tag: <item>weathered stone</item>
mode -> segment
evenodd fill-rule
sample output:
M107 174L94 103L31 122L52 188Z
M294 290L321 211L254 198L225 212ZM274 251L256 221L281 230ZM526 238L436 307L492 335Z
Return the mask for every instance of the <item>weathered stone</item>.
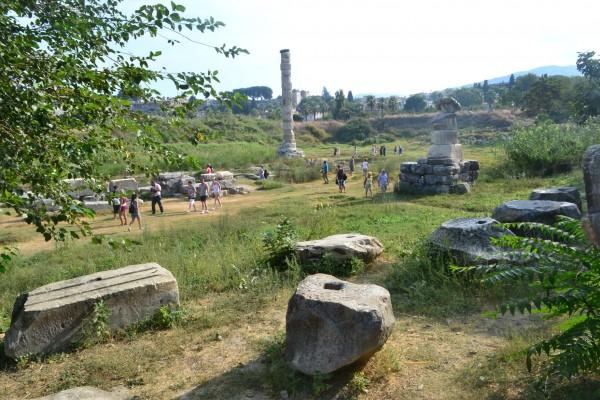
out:
M417 164L413 169L413 173L420 175L432 174L434 166L427 164Z
M127 391L123 389L109 392L96 388L88 386L80 387L68 389L55 394L35 399L33 400L127 400L134 399L134 397L128 394Z
M234 176L234 175L232 172L228 171L219 171L217 172L216 173L216 179L219 180L233 180Z
M423 181L423 177L420 175L404 173L403 172L400 176L400 178L403 182L404 181L412 183L422 183Z
M96 197L96 193L92 190L91 186L92 184L87 182L82 178L77 178L73 179L65 179L63 180L68 186L67 194L75 199L82 199L83 197L90 196Z
M432 163L432 159L442 159L440 160L451 159L453 162L453 164L457 164L463 160L463 155L462 146L459 144L445 144L441 145L437 144L433 144L429 147L428 154L428 163Z
M427 185L421 186L423 187L419 189L420 193L425 194L448 194L450 191L451 186L447 184L437 184L435 185Z
M195 183L195 178L186 172L164 172L160 173L156 179L161 186L161 192L163 197L168 196L172 196L178 194L187 194L187 190L186 186L188 181L192 181L192 183Z
M470 192L471 190L471 185L467 182L460 182L450 187L450 192L454 194L465 194Z
M566 202L560 202L545 200L514 200L503 203L494 210L492 217L501 222L537 222L551 225L555 222L558 215L562 215L577 219L581 218L581 213L575 204Z
M116 186L118 191L134 191L138 190L139 185L135 178L124 178L122 179L115 179L110 181L107 185L107 192L112 192L114 187Z
M372 261L383 252L384 247L377 238L356 233L348 233L329 236L322 239L299 242L296 245L296 252L298 259L301 264L305 264L319 262L326 254L335 260L341 262L345 262L354 257L361 259L366 262Z
M536 189L530 194L529 199L532 200L547 200L556 201L575 203L581 212L582 206L581 198L579 190L575 187L553 187L549 188L544 188Z
M426 158L420 158L422 159L418 159L417 162L419 164L427 164L427 162L428 162Z
M307 375L327 374L370 356L384 345L393 330L394 318L389 292L380 286L369 284L356 284L340 280L332 276L323 274L314 274L301 281L295 293L289 301L286 318L286 359L290 367Z
M413 171L413 167L417 165L417 163L415 162L402 162L400 166L400 171L403 173L412 173Z
M426 185L452 185L458 182L458 175L426 175L425 174L424 179Z
M584 154L583 159L583 165L584 179L588 212L589 214L600 213L600 145L595 145L589 147Z
M453 129L450 130L444 129L440 130L436 130L432 132L431 137L432 143L437 145L454 144L458 144L458 131Z
M441 226L432 233L428 240L435 250L450 255L457 264L462 266L495 262L502 258L501 249L495 246L491 242L490 238L498 238L504 235L514 235L511 231L503 227L494 219L486 217L480 218L459 218L444 222Z
M86 207L91 209L97 212L99 211L112 210L112 205L107 201L83 201L83 205Z
M432 167L432 174L435 175L441 175L439 176L448 175L453 175L458 174L459 170L458 166L453 165L449 166L450 165L436 165Z
M456 160L455 160L451 158L432 158L427 160L429 165L455 165L457 164Z
M112 329L118 329L152 316L162 305L179 305L178 283L170 272L155 263L148 263L101 272L43 286L17 297L13 310L11 326L6 334L4 347L6 355L11 359L31 354L48 353L65 350L82 338L82 332L96 302L102 301L110 311L108 327Z

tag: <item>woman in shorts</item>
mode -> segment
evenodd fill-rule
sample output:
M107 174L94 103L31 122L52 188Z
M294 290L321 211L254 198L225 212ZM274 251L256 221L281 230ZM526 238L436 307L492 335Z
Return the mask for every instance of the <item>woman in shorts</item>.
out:
M336 181L338 185L339 191L341 193L346 191L345 182L347 178L346 174L345 174L342 166L338 164L338 169L336 173Z
M131 231L131 227L137 218L139 229L142 230L142 228L139 209L140 209L140 200L138 197L137 193L133 193L135 194L132 194L129 206L129 213L131 217L131 220L129 225L128 230Z
M373 184L373 179L372 172L368 172L364 183L365 193L365 197L368 197L370 192L371 198L373 198L372 188Z
M119 217L121 224L121 226L127 226L127 218L128 204L128 200L125 194L121 194L119 200Z
M187 190L188 200L188 208L187 212L191 212L193 207L193 209L194 213L196 210L195 202L196 194L196 190L193 185L192 181L188 181L186 189Z
M214 198L214 205L215 209L218 202L220 209L222 206L220 199L221 187L220 183L216 180L213 180L211 187L211 191Z
M209 212L207 206L206 201L208 197L209 189L208 185L205 181L204 178L202 178L197 190L198 190L198 193L201 204L202 211L200 212L204 214Z

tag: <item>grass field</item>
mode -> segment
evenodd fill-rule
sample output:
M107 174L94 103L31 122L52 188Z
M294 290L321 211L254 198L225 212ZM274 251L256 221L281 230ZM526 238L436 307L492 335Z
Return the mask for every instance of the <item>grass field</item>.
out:
M324 185L318 180L294 184L285 183L244 196L225 197L223 208L206 215L185 213L187 203L177 199L166 201L166 215L149 217L147 205L143 211L144 232L127 233L113 222L112 215L100 214L92 223L96 231L113 238L132 237L143 243L127 250L115 250L83 240L59 246L44 245L32 230L11 217L0 216L0 241L21 247L23 253L0 281L0 326L7 328L16 294L53 281L131 264L153 261L172 271L178 280L186 321L169 330L134 332L118 335L101 344L43 358L12 361L0 358L0 393L7 399L31 398L75 386L90 385L108 389L122 385L142 399L277 399L283 389L296 399L543 399L543 393L535 388L536 375L525 372L524 349L536 339L560 328L537 315L491 318L482 316L511 288L491 290L446 274L420 252L420 244L440 223L455 217L488 215L502 201L525 198L533 188L558 184L582 185L579 171L550 178L521 178L504 176L502 154L494 147L465 146L466 157L481 161L481 176L472 193L466 195L414 196L389 193L365 199L360 176L350 178L347 193L339 194L334 184ZM284 215L289 217L302 239L313 239L336 233L355 232L377 236L386 248L382 258L351 280L378 283L390 290L397 322L393 334L384 348L366 363L317 380L292 374L280 363L281 335L284 330L286 303L302 273L294 269L282 274L265 267L262 234L274 228ZM388 157L371 160L373 170L386 168L395 179L401 162L418 159L425 154L427 145L418 141L387 143ZM598 398L600 384L594 377L565 383L549 393L551 399ZM327 158L333 162L333 145L312 145L304 148L307 158ZM406 151L401 157L392 153L393 144L401 144ZM354 148L343 145L340 160L346 160ZM359 154L368 155L369 146L358 147Z

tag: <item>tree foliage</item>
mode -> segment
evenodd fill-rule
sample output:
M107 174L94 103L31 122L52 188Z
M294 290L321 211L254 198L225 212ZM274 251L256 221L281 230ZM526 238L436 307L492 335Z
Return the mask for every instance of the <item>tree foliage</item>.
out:
M481 275L484 283L493 285L503 283L513 285L518 282L524 282L530 287L526 297L518 298L501 305L498 310L503 313L531 312L534 308L554 317L567 316L572 319L568 327L549 339L545 339L529 348L527 355L527 368L531 371L533 357L545 355L550 360L545 370L545 375L569 378L575 375L588 372L597 372L600 368L600 299L598 285L600 281L600 250L588 242L580 221L562 217L553 227L537 223L505 224L510 229L517 229L522 232L527 232L528 237L512 236L505 236L499 239L496 244L509 249L505 255L505 261L490 265L461 268L457 270L473 272Z
M108 155L120 155L130 166L130 172L137 171L151 172L152 166L139 164L134 155L127 151L126 143L116 132L120 130L137 131L136 143L146 151L168 157L175 157L161 145L146 116L131 111L130 97L142 101L154 101L159 93L150 88L152 83L159 80L170 80L183 97L194 96L222 98L212 84L219 81L217 71L178 73L153 70L150 65L162 54L159 50L144 54L132 54L124 50L128 43L143 36L163 38L173 45L186 36L181 31L213 31L225 25L211 18L184 17L185 7L174 3L167 7L161 4L143 5L129 15L119 9L121 0L69 0L57 1L7 0L0 4L0 163L0 200L38 230L48 240L61 240L91 233L89 227L81 217L94 215L68 194L67 178L83 178L94 190L101 191L105 177L98 172L98 164ZM234 57L247 50L223 45L212 49L227 57ZM51 198L59 209L50 214L44 205L38 203L38 198ZM63 222L78 225L78 231L64 229ZM182 102L181 107L194 107L198 102ZM22 197L17 195L21 189L30 191L30 195Z
M424 111L427 105L424 94L414 94L407 98L404 106L404 110L408 112L420 112Z

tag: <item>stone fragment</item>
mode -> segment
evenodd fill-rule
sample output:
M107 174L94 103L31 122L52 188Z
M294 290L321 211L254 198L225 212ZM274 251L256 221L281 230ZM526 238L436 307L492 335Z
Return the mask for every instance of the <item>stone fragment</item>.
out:
M484 264L499 261L501 258L501 250L491 243L491 238L498 238L504 235L514 235L511 231L505 228L494 219L486 217L480 218L459 218L444 222L442 225L431 234L428 240L435 250L448 254L452 257L454 262L462 266L477 264L479 263Z
M451 193L456 194L460 194L460 195L468 193L471 191L471 185L467 182L460 182L456 184L452 186L451 185L450 191Z
M161 172L156 179L161 186L161 192L163 197L168 196L173 196L179 194L187 194L186 186L188 181L192 181L193 185L195 182L195 178L186 172Z
M580 211L582 210L582 205L581 198L579 190L575 187L551 187L549 188L544 188L536 189L529 195L529 200L546 200L566 202L572 203L576 204Z
M417 164L416 162L403 162L402 164L401 162L400 171L403 173L412 173L413 171L414 166L418 165Z
M299 242L296 245L296 252L298 259L301 264L308 264L318 262L326 255L337 261L342 262L348 261L354 257L358 258L366 262L370 262L382 253L384 248L377 238L356 233L348 233L329 236L322 239Z
M457 174L459 173L459 169L457 166L453 165L449 166L447 165L436 165L432 167L432 174L435 175L452 175Z
M501 222L537 222L551 225L556 222L556 216L561 215L577 219L581 218L581 213L575 204L566 202L561 202L545 200L512 200L499 205L494 211L492 217Z
M6 356L14 359L25 355L49 353L65 350L82 338L83 330L96 303L102 300L110 312L107 324L110 329L119 329L151 316L163 305L179 305L178 283L170 272L155 263L146 263L92 274L49 284L18 296L13 309L11 326L5 335L4 348Z
M422 183L424 180L422 175L413 174L407 173L402 173L399 178L403 181L413 183Z
M317 274L309 276L300 282L295 293L289 301L286 318L286 346L285 355L288 365L292 368L308 375L327 374L370 356L384 345L393 330L394 318L389 292L380 286L369 284L356 284L340 280L330 275Z
M62 391L58 393L40 398L36 400L131 400L135 398L128 394L126 390L120 390L108 392L100 389L88 386L83 387L77 387Z
M217 172L216 173L216 179L219 180L229 180L229 181L233 180L234 176L234 175L232 172L228 171L219 171Z
M122 179L115 179L110 181L107 185L107 192L112 192L114 187L116 186L118 191L134 191L138 190L139 185L135 178L124 178Z
M600 145L595 145L589 147L584 154L583 159L583 168L587 205L587 210L588 214L585 216L583 225L590 240L598 246L600 246Z

